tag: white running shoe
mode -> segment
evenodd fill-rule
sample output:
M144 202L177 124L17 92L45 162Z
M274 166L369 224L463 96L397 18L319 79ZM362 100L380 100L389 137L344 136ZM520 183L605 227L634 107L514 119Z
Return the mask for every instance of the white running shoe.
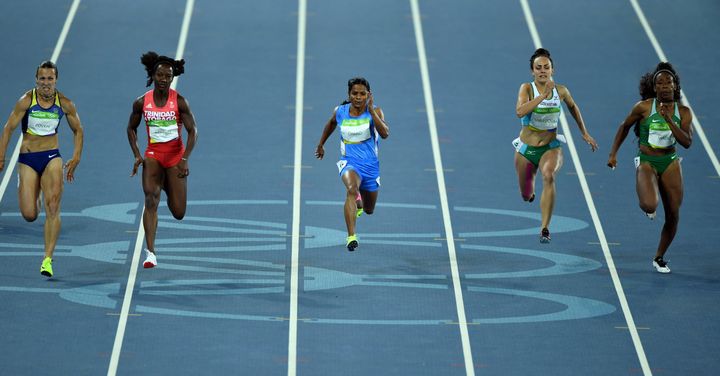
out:
M157 259L155 254L147 249L145 249L146 253L146 258L143 264L144 269L145 268L152 268L156 266L157 266Z
M670 268L668 267L667 262L664 261L662 257L658 257L653 260L653 267L654 265L656 271L660 273L666 274L671 272Z
M656 212L649 213L645 212L645 214L650 220L654 220L656 216Z

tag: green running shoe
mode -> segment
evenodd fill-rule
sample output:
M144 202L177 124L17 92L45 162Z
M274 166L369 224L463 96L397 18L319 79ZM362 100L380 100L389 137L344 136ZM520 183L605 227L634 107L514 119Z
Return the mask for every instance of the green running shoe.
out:
M353 251L359 246L357 237L356 235L352 235L347 237L347 247L348 251L352 252Z
M49 257L45 257L41 265L40 272L43 275L47 277L51 277L53 276L52 263L52 259Z

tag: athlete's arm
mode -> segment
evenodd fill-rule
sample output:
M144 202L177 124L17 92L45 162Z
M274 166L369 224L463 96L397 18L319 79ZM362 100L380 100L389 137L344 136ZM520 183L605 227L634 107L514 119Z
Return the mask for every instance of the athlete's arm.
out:
M630 113L620 125L615 136L609 157L607 165L614 169L617 163L616 154L622 144L627 136L631 127L635 124L643 119L648 111L649 104L645 101L640 101L634 105Z
M132 176L136 175L138 168L144 161L139 149L137 141L138 137L137 132L142 116L144 99L142 96L133 101L132 111L129 118L127 129L127 134L129 143L135 158L134 164L131 175Z
M187 161L193 150L198 137L198 133L195 121L194 116L186 99L178 94L178 107L180 111L180 116L187 133L187 144L182 158L178 165L181 175L188 176L189 174L189 170Z
M566 86L562 85L557 85L558 92L560 97L565 103L569 111L577 124L582 136L583 140L591 146L592 151L598 150L598 146L594 138L590 136L587 130L583 120L579 106L575 102Z
M668 123L670 125L670 129L677 142L685 148L689 148L692 143L692 128L691 124L692 120L692 114L689 108L678 103L677 103L681 121L680 125L676 124L673 120L670 112L666 109L666 105L662 104L658 107L660 108L659 112Z
M0 171L4 170L6 152L12 133L17 127L21 121L26 111L29 107L31 102L31 91L24 93L16 103L9 117L4 126L0 140Z
M384 119L384 114L380 107L374 107L374 101L373 97L372 92L368 92L368 103L367 105L374 122L375 128L382 139L386 139L389 135L389 127Z
M63 111L65 114L69 125L74 135L74 149L72 158L66 162L65 166L66 172L66 180L70 182L74 181L74 172L77 166L80 162L83 147L84 133L80 120L79 115L73 102L65 96L61 95L61 103Z
M546 99L546 95L540 95L530 100L530 94L529 94L532 90L532 86L528 83L523 83L520 87L518 94L518 98L516 106L516 114L518 118L522 118L531 112L545 99ZM552 84L548 81L548 85ZM549 90L552 92L552 89Z
M335 109L331 117L328 121L324 127L320 140L316 148L315 153L316 158L323 159L324 155L324 144L332 133L333 133L336 127L337 127L336 114L337 109Z

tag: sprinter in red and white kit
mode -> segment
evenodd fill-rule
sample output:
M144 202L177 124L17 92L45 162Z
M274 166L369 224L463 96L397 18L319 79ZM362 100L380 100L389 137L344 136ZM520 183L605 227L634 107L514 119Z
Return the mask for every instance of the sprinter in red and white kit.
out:
M162 190L166 191L168 208L176 219L180 220L185 216L187 201L187 178L189 174L188 159L197 141L197 131L194 118L186 99L170 87L174 77L184 73L184 60L175 60L166 56L160 56L151 51L142 55L141 60L148 74L147 87L154 83L154 88L138 98L134 102L127 129L128 139L135 158L131 176L135 175L140 165L143 165L142 184L145 197L145 207L143 218L146 242L146 258L143 265L146 269L158 265L154 246L158 220L157 212ZM143 158L137 143L137 130L143 117L146 121L148 140L148 146ZM181 127L187 131L187 147L183 144Z

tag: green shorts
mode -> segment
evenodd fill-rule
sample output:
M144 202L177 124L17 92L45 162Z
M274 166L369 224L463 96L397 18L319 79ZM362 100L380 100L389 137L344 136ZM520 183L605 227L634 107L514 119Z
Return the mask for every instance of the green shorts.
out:
M533 164L534 166L538 167L541 159L544 153L551 149L558 148L562 146L562 142L557 139L553 139L549 144L542 146L538 147L532 146L525 144L518 138L513 141L513 145L518 153L520 154Z
M653 169L657 172L658 176L662 175L669 166L676 160L678 160L678 155L675 153L659 156L655 156L647 155L641 152L638 152L638 156L635 158L635 162L636 168L642 163L646 163L650 164Z

